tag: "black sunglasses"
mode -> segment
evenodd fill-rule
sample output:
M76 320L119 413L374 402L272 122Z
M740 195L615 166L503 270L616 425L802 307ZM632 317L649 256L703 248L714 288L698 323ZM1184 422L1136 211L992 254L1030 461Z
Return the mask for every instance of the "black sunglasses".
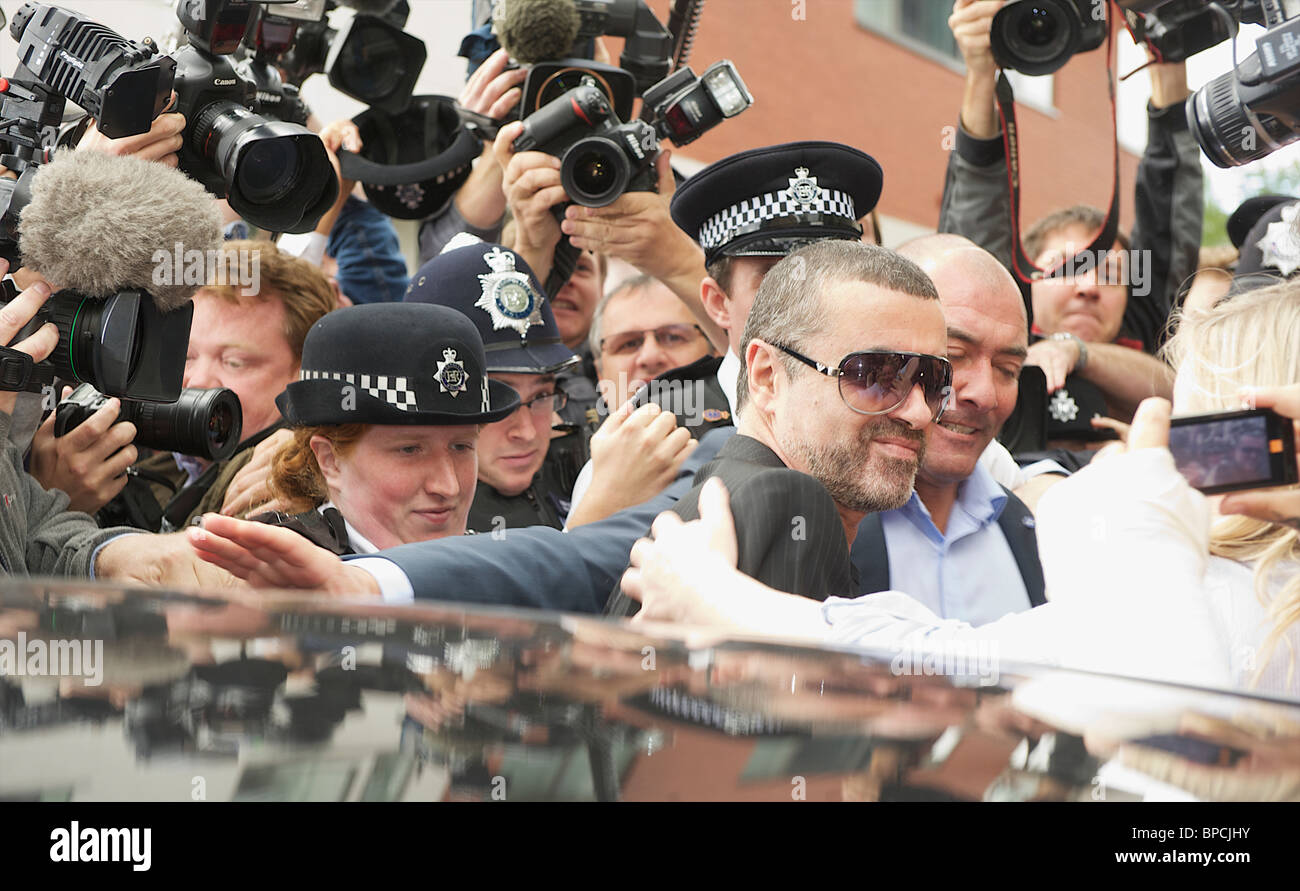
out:
M863 415L882 415L895 410L905 402L914 386L920 385L935 422L941 418L948 405L952 392L952 366L946 358L906 351L870 350L851 353L843 358L836 369L824 365L788 347L776 344L777 348L822 374L838 379L841 398L850 409Z

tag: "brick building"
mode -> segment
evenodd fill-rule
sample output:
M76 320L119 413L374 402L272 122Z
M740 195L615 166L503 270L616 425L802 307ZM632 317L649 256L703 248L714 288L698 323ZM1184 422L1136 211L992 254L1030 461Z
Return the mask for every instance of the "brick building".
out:
M886 242L892 244L920 231L933 231L937 221L947 156L944 128L956 125L961 98L964 69L946 24L952 3L944 0L707 0L690 62L698 73L716 59L729 58L736 64L756 100L753 108L689 146L682 154L708 163L744 148L803 138L831 139L859 147L879 160L886 174L880 208ZM1110 106L1106 94L1101 51L1080 55L1053 76L1019 80L1017 112L1021 127L1023 214L1026 224L1061 205L1083 202L1105 207L1109 199L1111 152ZM1131 228L1137 154L1121 149L1121 228ZM670 0L649 0L662 21L666 21Z

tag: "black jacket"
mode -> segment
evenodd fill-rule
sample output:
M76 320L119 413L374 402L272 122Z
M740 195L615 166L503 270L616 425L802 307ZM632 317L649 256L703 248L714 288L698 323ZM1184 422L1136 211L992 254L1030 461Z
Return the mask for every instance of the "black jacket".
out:
M705 481L717 475L727 485L736 526L739 570L776 590L793 593L819 601L857 590L842 520L830 495L816 478L786 467L771 449L754 439L737 433L720 449L717 458L698 472L694 486L672 509L685 520L698 519L698 495ZM640 607L616 587L605 612L612 615L633 615Z

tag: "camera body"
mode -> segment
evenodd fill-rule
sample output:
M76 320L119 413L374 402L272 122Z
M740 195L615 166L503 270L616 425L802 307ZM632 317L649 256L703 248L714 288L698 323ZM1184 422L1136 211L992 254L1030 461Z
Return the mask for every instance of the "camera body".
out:
M562 185L572 202L591 207L606 206L627 191L656 191L657 179L654 167L659 151L657 134L651 126L641 121L621 122L604 94L588 76L580 85L561 95L524 120L524 132L514 142L515 151L540 151L560 158Z
M230 57L244 39L256 8L245 0L178 0L177 15L190 37L190 45L175 51L177 110L187 117L183 144L178 153L180 169L218 197L227 198L235 211L256 226L273 232L298 233L311 231L338 196L338 180L321 140L302 125L268 118L254 111L258 99L256 82L240 75Z
M118 421L130 421L138 428L134 443L147 448L178 453L213 461L223 461L235 451L242 435L242 411L237 395L227 388L207 389L186 388L172 404L122 400ZM54 435L60 438L75 429L103 406L109 398L88 384L82 384L56 405Z

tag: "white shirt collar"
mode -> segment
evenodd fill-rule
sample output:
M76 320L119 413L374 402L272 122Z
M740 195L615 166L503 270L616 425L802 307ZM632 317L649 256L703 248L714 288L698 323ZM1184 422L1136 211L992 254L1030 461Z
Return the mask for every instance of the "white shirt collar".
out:
M728 349L717 371L716 376L731 409L733 421L736 417L736 395L739 375L741 368L740 360L732 350Z
M357 554L374 554L380 550L367 539L344 517L345 528L348 534L351 548ZM330 501L326 501L316 509L323 514L326 509L332 508L337 509Z

